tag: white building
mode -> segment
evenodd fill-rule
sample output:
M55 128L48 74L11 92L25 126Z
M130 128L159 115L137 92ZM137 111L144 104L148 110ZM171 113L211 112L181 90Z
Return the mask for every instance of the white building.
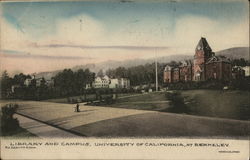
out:
M26 86L32 85L31 84L33 79L35 79L35 75L32 75L31 78L29 78L25 79L24 84Z
M24 85L27 86L31 85L32 79L31 78L27 78L26 80L25 78Z
M120 84L120 81L117 79L110 79L109 89L110 88L119 88Z
M130 88L130 80L126 78L120 78L121 84L121 88L128 88L126 89Z
M246 67L242 67L242 68L245 72L245 76L250 76L250 66L244 66Z
M16 89L20 87L20 85L12 85L11 88L11 92L14 93Z
M103 76L105 77L96 77L94 82L93 85L94 88L130 88L130 80L126 78L117 78L111 79L107 76Z
M49 86L53 86L54 84L54 80L50 79L46 80L42 77L38 78L35 78L35 76L32 76L32 78L29 78L25 79L24 84L24 85L28 87L28 85L29 87L34 79L36 87L42 86L41 85L44 79L45 81L45 85Z
M126 78L117 78L115 79L110 79L110 83L109 88L128 88L126 89L130 88L130 80Z
M110 80L108 76L103 76L105 77L96 77L94 82L93 85L94 88L109 88Z
M52 79L48 79L50 80L45 80L46 82L44 83L48 86L53 87L54 85L54 80Z
M91 84L89 83L85 85L85 89L90 89L91 88Z
M41 86L43 79L44 78L39 78L34 80L36 80L36 87L37 87Z

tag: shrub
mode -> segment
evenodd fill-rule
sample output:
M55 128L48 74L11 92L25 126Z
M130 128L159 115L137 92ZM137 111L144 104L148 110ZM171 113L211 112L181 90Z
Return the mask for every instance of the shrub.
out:
M72 98L71 100L71 104L72 102L73 104L78 102L76 98Z
M84 97L80 97L80 102L84 102L85 100L85 98Z
M2 107L1 124L1 130L3 135L13 132L14 132L19 129L19 120L18 122L17 118L13 118L13 116L17 109L18 105L16 104L8 104L3 107Z
M71 100L68 96L67 101L69 103L71 103Z
M168 111L176 113L188 113L189 111L189 110L185 104L184 99L181 95L180 92L171 92L173 93L167 92L166 95L165 95L168 100L170 100L170 104L171 106L168 110Z
M112 97L113 96L109 96L104 99L105 104L110 104L114 103L114 101Z

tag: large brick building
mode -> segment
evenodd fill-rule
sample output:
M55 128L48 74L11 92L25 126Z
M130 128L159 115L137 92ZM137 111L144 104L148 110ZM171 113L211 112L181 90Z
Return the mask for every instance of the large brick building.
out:
M223 56L216 56L214 52L213 52L206 39L202 37L198 43L195 50L195 53L193 61L191 60L187 60L182 62L180 66L174 67L168 65L165 67L164 74L164 82L167 83L177 82L196 81L205 81L211 79L221 80L228 81L232 78L232 67L231 63L229 59Z

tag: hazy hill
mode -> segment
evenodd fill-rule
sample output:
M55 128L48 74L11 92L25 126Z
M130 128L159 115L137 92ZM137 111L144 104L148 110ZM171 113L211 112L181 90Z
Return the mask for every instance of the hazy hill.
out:
M231 48L223 50L216 52L216 55L222 55L227 57L231 59L236 59L243 58L247 60L249 60L249 47L234 47L236 48Z
M155 61L154 57L150 59L135 59L131 60L117 61L111 60L100 63L94 64L79 65L71 68L73 71L77 71L79 69L84 69L88 68L93 72L97 72L101 69L106 70L110 68L111 69L116 68L121 66L124 67L130 67L139 65L143 65L147 63L151 63L155 62ZM249 59L249 47L234 47L236 48L231 48L223 50L216 52L216 55L222 55L232 59L238 58L242 58ZM181 61L187 59L193 59L193 55L191 54L187 54L189 55L175 55L160 57L156 58L159 63L167 63L171 61ZM36 77L44 77L45 79L49 79L57 74L61 70L56 70L58 71L47 72L43 72L36 74Z
M122 67L130 67L139 65L143 65L147 63L151 63L155 62L155 59L153 58L149 59L137 59L120 61L110 60L103 62L95 64L78 65L74 67L70 68L74 71L76 71L80 69L89 69L93 72L97 72L96 73L101 69L104 71L108 69L113 69L121 66ZM167 63L171 61L181 61L187 59L192 59L193 57L194 56L184 55L172 55L170 56L158 57L157 60L159 63ZM42 72L35 74L37 78L42 77L43 77L46 79L50 79L62 70L55 70L57 71L46 72Z

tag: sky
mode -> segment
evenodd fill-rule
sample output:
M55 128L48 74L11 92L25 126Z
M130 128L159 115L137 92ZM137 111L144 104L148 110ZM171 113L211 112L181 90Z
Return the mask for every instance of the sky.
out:
M179 0L175 1L127 0L118 1L112 0L100 0L98 1L66 1L28 2L2 2L0 13L1 18L0 23L1 30L0 63L1 70L6 70L11 73L15 73L22 72L27 74L38 72L50 71L60 69L91 63L97 63L109 60L116 60L120 61L129 59L142 58L149 58L172 55L185 54L193 55L196 45L201 37L205 36L213 51L217 51L233 47L240 47L249 46L249 10L247 1L199 1L189 0L183 1Z

